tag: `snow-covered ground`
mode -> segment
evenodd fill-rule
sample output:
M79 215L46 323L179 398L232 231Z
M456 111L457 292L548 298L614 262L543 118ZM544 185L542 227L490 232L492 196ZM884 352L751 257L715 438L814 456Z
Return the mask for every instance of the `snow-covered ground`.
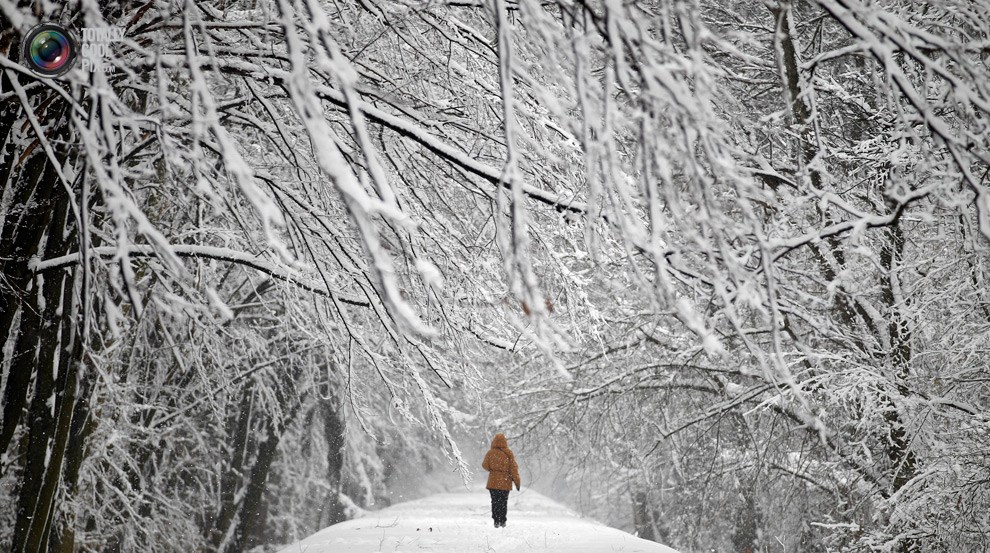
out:
M563 506L532 490L514 491L510 495L507 528L495 529L490 514L490 500L487 490L477 489L470 492L442 493L368 513L362 517L331 526L280 551L280 553L370 553L374 552L485 553L542 552L553 553L678 553L672 549L582 517Z

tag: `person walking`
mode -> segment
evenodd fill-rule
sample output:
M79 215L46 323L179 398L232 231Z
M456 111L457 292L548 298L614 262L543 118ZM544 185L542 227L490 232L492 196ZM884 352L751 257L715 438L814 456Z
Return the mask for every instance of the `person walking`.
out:
M491 448L485 456L482 466L489 474L486 487L490 492L492 508L492 516L496 528L506 527L507 507L508 497L513 485L519 490L521 483L518 471L518 466L512 452L509 448L506 437L501 433L497 433L492 441Z

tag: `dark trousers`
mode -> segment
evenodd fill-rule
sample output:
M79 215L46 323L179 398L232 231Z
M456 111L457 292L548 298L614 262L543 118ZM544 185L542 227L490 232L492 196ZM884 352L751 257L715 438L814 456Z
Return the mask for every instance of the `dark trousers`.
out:
M510 491L506 490L500 490L490 489L492 508L492 517L496 523L505 523L507 514L507 503Z

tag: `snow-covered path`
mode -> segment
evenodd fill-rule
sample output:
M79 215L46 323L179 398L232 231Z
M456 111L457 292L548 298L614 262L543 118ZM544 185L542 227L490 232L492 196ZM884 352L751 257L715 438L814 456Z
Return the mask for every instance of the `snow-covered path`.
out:
M370 553L374 552L485 553L543 552L552 553L678 553L672 549L581 517L565 507L536 492L526 489L510 494L507 529L495 529L490 516L490 500L486 489L469 492L436 494L422 499L394 505L380 511L371 512L362 517L331 526L280 551L280 553Z

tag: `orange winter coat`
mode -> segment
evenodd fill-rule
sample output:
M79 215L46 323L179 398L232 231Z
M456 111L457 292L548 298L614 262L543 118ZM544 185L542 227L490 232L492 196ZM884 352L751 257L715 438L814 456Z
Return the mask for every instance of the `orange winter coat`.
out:
M512 452L509 448L505 436L500 433L494 437L491 446L484 459L482 466L489 474L486 489L510 491L514 482L518 490L521 484L516 461Z

